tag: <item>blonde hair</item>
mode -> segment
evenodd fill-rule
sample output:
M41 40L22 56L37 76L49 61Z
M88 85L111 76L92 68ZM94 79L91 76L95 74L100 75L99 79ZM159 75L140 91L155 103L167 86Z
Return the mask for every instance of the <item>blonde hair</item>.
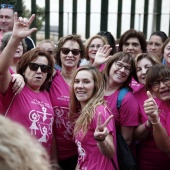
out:
M84 136L87 133L89 124L90 124L94 115L95 109L98 105L102 105L103 103L105 106L104 96L105 84L102 75L98 69L94 67L90 66L83 66L85 67L80 67L76 72L72 82L71 90L70 103L70 117L72 121L75 121L74 134L74 135L80 130L82 130ZM74 81L76 76L78 72L82 71L83 70L89 71L92 74L94 82L94 86L93 93L91 97L87 102L87 103L83 109L81 110L80 104L75 95L74 90ZM77 117L78 115L78 119Z
M14 122L7 118L0 116L0 165L0 169L7 170L50 170L49 158L45 150L28 132L25 128L17 123Z
M106 37L99 35L95 35L86 40L85 45L85 47L86 51L85 49L86 55L85 59L86 58L87 60L91 60L90 59L88 55L88 49L91 43L94 39L100 39L103 43L105 45L109 44L108 43L107 39L106 38Z

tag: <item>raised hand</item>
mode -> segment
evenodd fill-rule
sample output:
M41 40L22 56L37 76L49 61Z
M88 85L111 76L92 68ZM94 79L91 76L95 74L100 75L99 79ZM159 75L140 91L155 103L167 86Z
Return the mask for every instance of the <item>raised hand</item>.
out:
M147 94L148 98L144 103L144 108L145 112L149 117L150 120L153 121L153 119L156 120L159 118L159 114L158 107L154 99L153 98L153 97L149 91L147 91Z
M110 51L111 53L112 48L110 48L110 45L104 45L104 46L99 48L95 56L93 65L95 66L99 66L107 62L110 57L109 58Z
M98 114L98 119L97 126L94 133L94 138L99 141L103 141L105 139L109 132L108 131L107 126L110 121L113 117L113 115L111 115L102 125L101 122L101 113Z
M14 21L13 34L12 32L13 37L22 39L28 36L37 30L38 29L34 28L29 29L29 28L31 24L35 18L35 14L32 15L29 19L20 17L18 17L18 15L15 11L14 17Z

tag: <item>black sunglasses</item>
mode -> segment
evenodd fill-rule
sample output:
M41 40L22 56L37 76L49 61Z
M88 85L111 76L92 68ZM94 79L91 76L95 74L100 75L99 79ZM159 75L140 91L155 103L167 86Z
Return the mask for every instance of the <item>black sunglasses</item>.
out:
M1 4L0 8L1 6L1 8L5 8L14 9L14 6L10 4Z
M71 51L73 55L79 55L81 50L79 49L73 49L71 50L67 48L61 48L61 52L65 55L66 55Z
M48 65L41 65L34 63L29 63L28 65L30 70L33 71L37 71L40 66L42 72L44 73L48 73L48 72L50 68Z

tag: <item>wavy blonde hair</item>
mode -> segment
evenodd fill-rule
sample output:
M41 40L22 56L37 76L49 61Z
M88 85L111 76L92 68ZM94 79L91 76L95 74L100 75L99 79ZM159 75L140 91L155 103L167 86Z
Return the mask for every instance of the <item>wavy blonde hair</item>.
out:
M14 122L7 118L0 116L0 169L7 170L48 170L52 169L49 163L49 158L45 150L28 132L25 128L17 123Z
M70 115L69 115L72 121L74 121L75 125L74 130L74 136L80 130L82 130L84 136L87 133L89 124L90 124L92 120L94 115L95 109L98 105L102 105L103 103L105 106L104 96L105 84L102 75L98 69L92 66L85 66L81 67L77 70L73 79L71 88L70 105ZM81 107L80 104L75 95L74 90L74 81L77 74L79 72L84 70L89 72L92 74L94 82L94 89L91 97L87 102L87 103L83 109L81 111Z

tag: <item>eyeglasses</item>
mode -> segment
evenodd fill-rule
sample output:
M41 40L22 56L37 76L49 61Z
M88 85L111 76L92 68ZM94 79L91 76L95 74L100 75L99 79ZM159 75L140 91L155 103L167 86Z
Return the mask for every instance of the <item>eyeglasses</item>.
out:
M30 70L33 71L37 71L40 66L42 72L44 73L48 73L48 72L50 68L48 65L41 65L34 63L29 63L28 65Z
M1 8L5 8L14 9L14 6L10 4L1 4L0 8L1 6Z
M101 45L97 44L99 45L89 45L89 49L93 49L96 48L98 49L103 46Z
M115 62L115 65L117 69L122 69L124 66L124 69L126 73L130 73L132 70L130 66L125 66L121 63L119 62Z
M82 50L78 49L73 49L71 50L67 48L61 48L61 52L65 55L66 55L71 51L74 56L75 54L75 56L80 54L80 51Z
M154 89L158 89L160 86L160 82L161 82L165 85L169 85L170 83L170 77L160 80L155 81L152 83L150 83L152 88Z

